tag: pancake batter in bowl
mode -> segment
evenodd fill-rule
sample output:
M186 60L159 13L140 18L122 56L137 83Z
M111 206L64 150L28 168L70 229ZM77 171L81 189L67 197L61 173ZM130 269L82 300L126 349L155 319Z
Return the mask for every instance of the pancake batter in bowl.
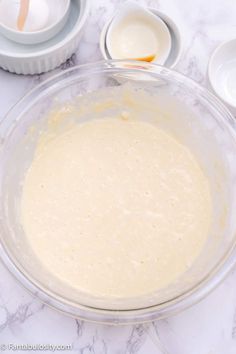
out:
M208 181L194 157L187 148L165 132L150 123L113 118L96 120L77 125L53 138L38 144L34 158L25 178L22 195L22 221L25 233L37 257L50 271L53 275L74 288L96 296L123 297L137 296L150 293L166 286L175 280L190 267L203 248L208 234L211 217L211 200Z

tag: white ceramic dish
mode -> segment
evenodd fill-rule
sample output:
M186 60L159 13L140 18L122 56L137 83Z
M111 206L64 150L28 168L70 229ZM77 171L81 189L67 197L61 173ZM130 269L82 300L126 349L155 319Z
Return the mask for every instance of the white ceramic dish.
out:
M15 43L9 40L2 35L0 35L0 67L8 71L19 74L38 74L49 71L57 67L68 59L76 50L83 32L84 26L89 14L90 0L71 0L71 8L68 20L65 26L60 33L58 33L55 37L48 41L40 44L27 46Z
M236 39L235 39L225 42L216 48L211 57L209 63L208 70L208 74L209 82L212 88L217 95L224 101L234 114L236 114Z
M164 21L160 17L155 15L147 9L131 1L127 2L121 7L113 18L107 31L106 42L108 52L113 59L125 59L127 58L132 59L154 57L152 61L158 64L164 64L169 55L171 47L171 36L168 28ZM137 35L139 39L137 42Z
M160 17L166 24L169 29L172 41L171 42L171 47L169 55L164 65L170 68L174 68L177 64L178 63L182 53L182 43L181 34L179 29L177 25L170 17L158 10L153 8L149 8L149 12L150 11L155 15ZM106 39L107 35L108 28L109 28L111 21L108 21L103 28L100 38L100 48L102 55L104 59L111 59L111 57L107 49Z
M16 6L12 8L12 13L7 13L8 7L5 6L5 10L7 18L4 23L0 21L0 33L9 39L18 43L25 44L36 44L44 42L54 37L58 33L60 32L65 25L68 19L70 10L71 0L50 0L47 8L47 4L45 4L45 21L51 24L41 30L33 31L20 31L9 25L17 22L17 17ZM33 11L29 10L29 18L31 13L32 19L25 20L27 25L27 21L31 21L31 26L35 27L34 21L35 23L34 13L40 5L40 2L36 3L32 2L29 6L34 6L32 10ZM41 2L41 7L43 5ZM42 18L43 21L43 15Z

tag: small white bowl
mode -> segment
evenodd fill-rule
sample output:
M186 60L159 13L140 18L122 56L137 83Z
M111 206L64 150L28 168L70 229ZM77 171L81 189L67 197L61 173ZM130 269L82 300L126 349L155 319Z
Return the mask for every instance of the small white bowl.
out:
M229 41L225 42L216 48L211 57L209 62L208 69L208 76L211 87L218 96L224 101L234 114L236 114L236 38Z
M145 60L145 58L149 58L150 61L163 65L168 58L171 48L171 36L168 28L164 21L159 16L155 16L151 11L131 1L127 1L117 12L110 24L107 31L106 42L107 49L110 55L114 59L135 59ZM137 42L133 34L134 29L140 31L139 35L144 37ZM118 42L124 53L122 54L117 51L117 46ZM152 35L152 41L144 40ZM127 23L130 26L133 22L134 27L127 27ZM127 39L130 34L131 38ZM154 59L150 59L153 55ZM124 29L126 32L122 33ZM145 47L143 49L141 44Z
M167 59L163 65L169 68L173 68L176 66L180 59L182 52L182 43L181 34L179 29L177 25L170 17L158 10L154 8L149 7L148 10L150 11L156 16L162 19L167 26L169 30L171 37L171 46L169 55ZM112 21L108 21L103 28L100 38L100 48L103 58L107 60L108 59L112 59L112 58L108 51L107 46L107 35L108 29Z
M51 24L41 30L33 31L19 31L13 27L8 26L6 23L0 22L0 33L9 39L15 42L23 44L36 44L44 42L54 37L58 33L60 32L65 25L68 19L70 11L71 0L48 0L49 10L49 16L48 22L51 22ZM37 0L30 0L35 2L39 0ZM11 16L15 17L16 13ZM9 14L6 18L9 19ZM7 12L7 6L6 9Z

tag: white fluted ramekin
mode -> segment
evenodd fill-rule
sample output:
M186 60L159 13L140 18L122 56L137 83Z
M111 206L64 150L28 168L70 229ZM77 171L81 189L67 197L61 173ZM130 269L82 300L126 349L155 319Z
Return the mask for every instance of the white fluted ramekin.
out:
M69 17L64 29L53 39L45 43L33 46L34 45L25 45L12 42L6 39L0 38L0 67L12 73L28 75L39 74L52 70L60 65L70 58L72 54L76 52L89 14L90 4L90 0L73 0Z

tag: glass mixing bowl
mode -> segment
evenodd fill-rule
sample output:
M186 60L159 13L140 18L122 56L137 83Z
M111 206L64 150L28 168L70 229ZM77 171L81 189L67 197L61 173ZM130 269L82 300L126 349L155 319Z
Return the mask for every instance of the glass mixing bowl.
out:
M235 122L229 111L220 102L217 98L194 82L181 74L153 64L130 61L107 61L72 68L53 77L39 85L19 101L10 111L0 125L1 142L0 163L0 255L3 262L9 270L24 287L46 304L67 314L86 320L114 324L123 324L150 321L172 315L190 306L206 296L226 275L236 261L236 219L234 215L236 203L236 166L234 162L236 150ZM117 308L109 307L103 299L92 300L61 284L56 284L51 275L45 271L32 252L25 239L19 219L19 202L23 176L32 158L36 141L49 112L57 106L63 107L80 95L107 87L115 87L121 85L131 85L137 89L141 88L152 96L152 106L140 106L140 114L145 118L154 106L158 111L158 125L174 135L192 150L210 181L213 204L213 222L205 248L188 273L183 275L176 284L172 284L166 289L162 289L155 299L149 303L138 299L131 299L129 307L124 299Z

